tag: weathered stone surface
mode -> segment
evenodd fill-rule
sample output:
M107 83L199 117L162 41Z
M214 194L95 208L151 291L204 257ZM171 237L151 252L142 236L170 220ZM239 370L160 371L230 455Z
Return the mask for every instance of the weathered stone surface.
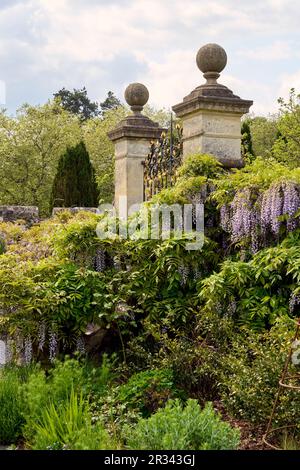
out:
M204 73L211 72L215 72L220 73L225 67L227 63L227 56L226 52L222 47L217 44L213 43L209 43L201 47L198 51L196 58L196 62L200 70Z
M208 153L214 155L227 167L237 167L241 166L241 146L240 142L241 136L241 127L240 116L230 113L206 112L203 110L202 112L191 114L185 117L183 128L183 156L199 152Z
M124 198L127 197L127 211L133 204L139 204L143 202L143 163L149 152L150 142L148 138L142 138L130 139L126 137L115 142L115 205L118 210L120 198Z
M39 212L38 207L32 206L0 206L0 220L7 222L13 222L18 220L22 220L26 221L26 223L30 225L39 221Z
M130 105L132 110L135 111L140 111L142 110L144 105L148 102L149 96L149 92L148 90L143 84L139 83L131 83L126 89L124 94L126 102Z
M125 98L127 102L131 107L133 114L122 120L118 126L112 131L108 133L109 138L115 143L115 206L118 211L120 209L119 204L120 200L127 198L125 210L128 212L130 207L136 204L141 204L144 198L143 191L143 168L142 164L149 153L150 145L151 141L159 138L165 129L160 127L159 125L140 113L144 104L148 101L149 95L147 88L141 84L134 83L128 86L125 92Z
M114 142L125 137L126 138L136 139L137 138L147 138L150 142L152 138L153 139L158 139L161 135L164 129L162 128L156 123L141 114L134 114L121 121L117 127L108 133L110 140Z
M183 157L193 153L209 153L214 155L227 167L238 167L243 166L241 154L241 116L248 112L253 101L242 99L225 86L216 82L227 61L227 55L223 48L215 44L208 44L199 50L197 56L197 64L204 73L205 83L197 87L188 95L184 97L182 102L172 107L174 111L182 120L183 126Z

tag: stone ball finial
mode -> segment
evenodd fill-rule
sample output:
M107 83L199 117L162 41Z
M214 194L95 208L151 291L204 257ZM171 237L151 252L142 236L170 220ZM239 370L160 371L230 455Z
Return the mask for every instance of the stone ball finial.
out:
M197 65L199 69L203 72L205 78L213 80L215 82L218 77L220 76L220 72L224 69L227 63L227 56L226 51L222 47L217 44L210 43L201 47L198 52L196 58Z
M144 105L148 102L149 96L149 92L145 85L144 85L140 83L133 83L127 86L124 94L126 102L127 102L133 112L137 112L138 113L142 111Z

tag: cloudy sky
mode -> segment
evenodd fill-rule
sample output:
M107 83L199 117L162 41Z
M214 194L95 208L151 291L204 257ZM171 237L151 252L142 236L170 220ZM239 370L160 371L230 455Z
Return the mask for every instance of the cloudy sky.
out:
M150 90L150 104L160 107L169 107L177 103L204 79L195 64L195 55L200 46L209 42L219 43L227 50L228 64L219 81L228 86L243 98L254 100L253 112L259 114L277 111L277 97L287 95L289 88L293 86L300 92L300 0L84 0L0 0L0 79L6 88L6 106L11 114L24 102L35 104L44 103L54 92L63 87L71 89L86 86L91 99L102 100L111 89L121 98L127 84L134 81L143 82ZM0 85L0 98L4 92Z

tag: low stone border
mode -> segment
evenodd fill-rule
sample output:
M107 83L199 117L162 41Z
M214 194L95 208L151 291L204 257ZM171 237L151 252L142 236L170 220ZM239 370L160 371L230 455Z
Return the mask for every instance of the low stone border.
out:
M39 221L39 211L38 207L34 206L0 206L0 221L7 222L14 222L18 220L24 220L27 224L31 224L35 223Z

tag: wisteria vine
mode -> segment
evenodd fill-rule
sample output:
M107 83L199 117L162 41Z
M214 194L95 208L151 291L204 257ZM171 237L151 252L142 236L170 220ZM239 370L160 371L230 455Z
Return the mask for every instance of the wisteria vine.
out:
M230 204L224 204L220 210L220 218L221 226L225 232L229 232L232 243L238 243L242 241L248 241L253 253L257 252L262 247L267 246L269 234L278 238L281 229L284 225L289 233L300 226L298 213L300 209L300 185L292 181L283 181L275 183L261 195L256 188L246 188L237 192Z

